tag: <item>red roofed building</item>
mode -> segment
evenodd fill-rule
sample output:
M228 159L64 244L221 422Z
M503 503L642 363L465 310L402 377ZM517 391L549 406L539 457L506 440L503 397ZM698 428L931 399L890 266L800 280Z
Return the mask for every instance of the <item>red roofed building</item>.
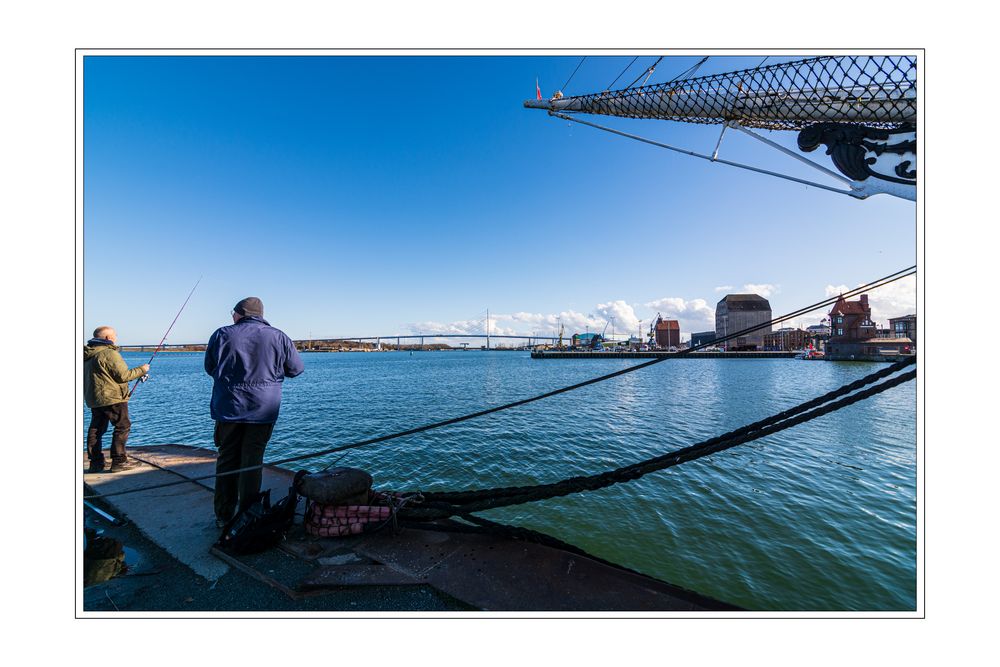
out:
M912 353L912 341L906 338L879 338L876 325L872 318L867 294L861 294L859 301L846 301L842 294L829 313L831 333L826 348L826 359L877 359L895 355Z
M862 294L859 301L846 301L842 294L829 313L831 330L830 341L835 342L865 340L876 337L876 325L871 319L871 309L869 305L867 294Z
M672 346L675 347L680 347L680 330L679 321L675 320L665 319L658 317L654 325L655 343L657 348L666 349Z

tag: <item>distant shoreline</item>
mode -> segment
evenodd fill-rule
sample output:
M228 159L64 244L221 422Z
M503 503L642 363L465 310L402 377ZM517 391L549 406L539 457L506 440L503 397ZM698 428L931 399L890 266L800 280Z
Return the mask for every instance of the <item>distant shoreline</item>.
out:
M366 353L381 352L408 352L418 351L423 352L446 351L500 351L504 352L529 351L523 348L505 347L492 347L487 350L481 347L454 347L438 344L427 344L422 347L418 345L387 349L385 345L381 351L373 348L323 348L313 349L296 347L300 353L340 352L362 352ZM166 348L160 349L159 353L194 352L204 352L206 348L205 344L198 346L190 346ZM153 352L156 346L120 346L122 352Z

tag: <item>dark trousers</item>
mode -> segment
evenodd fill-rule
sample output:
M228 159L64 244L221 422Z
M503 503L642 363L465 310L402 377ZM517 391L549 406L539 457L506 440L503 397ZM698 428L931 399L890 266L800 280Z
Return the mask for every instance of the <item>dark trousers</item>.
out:
M128 402L124 402L111 405L91 408L91 420L87 433L87 447L91 465L98 466L103 465L105 460L102 450L102 438L108 428L109 423L114 425L111 443L111 458L113 463L124 463L127 459L125 448L131 425L128 413Z
M273 430L274 424L238 423L216 421L214 433L214 442L218 450L218 456L216 470L217 474L262 464L265 449ZM214 507L217 518L228 520L234 515L237 507L242 511L250 505L253 498L260 490L262 475L262 469L250 471L215 478L215 488Z

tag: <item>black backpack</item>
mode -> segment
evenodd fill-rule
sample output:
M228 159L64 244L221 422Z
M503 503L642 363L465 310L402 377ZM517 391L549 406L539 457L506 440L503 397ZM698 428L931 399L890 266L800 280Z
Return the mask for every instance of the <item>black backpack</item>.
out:
M270 490L258 493L251 505L246 509L240 512L226 524L216 546L229 555L240 555L260 553L277 545L292 525L298 500L297 486L303 472L299 472L287 496L281 499L272 506L270 500Z

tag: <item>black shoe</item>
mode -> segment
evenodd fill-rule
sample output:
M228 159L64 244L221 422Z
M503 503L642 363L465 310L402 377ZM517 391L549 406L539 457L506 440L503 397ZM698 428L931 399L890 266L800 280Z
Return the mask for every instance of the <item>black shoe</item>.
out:
M227 520L216 518L215 523L216 527L221 530L222 528L223 530L228 523L228 521Z
M142 464L136 461L128 460L123 462L112 462L110 472L113 473L121 472L140 467Z
M104 463L99 464L91 463L86 472L89 474L104 473Z

